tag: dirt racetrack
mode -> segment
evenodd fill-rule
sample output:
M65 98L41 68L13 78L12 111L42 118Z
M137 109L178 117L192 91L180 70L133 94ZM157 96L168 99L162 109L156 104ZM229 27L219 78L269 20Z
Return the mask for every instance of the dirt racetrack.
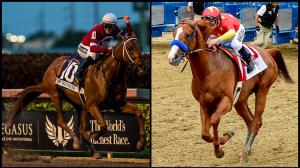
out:
M2 167L150 167L150 163L149 159L119 158L110 158L112 159L105 158L99 159L95 159L91 157L61 157L39 156L26 156L22 155L8 156L3 156L2 154Z
M169 44L172 38L171 33L165 33L162 37L156 38L152 38L152 166L237 166L298 166L298 44L292 44L277 45L282 52L286 64L290 74L296 84L288 84L281 80L276 81L272 86L267 98L267 102L263 118L263 122L259 132L254 141L249 159L250 159L250 165L244 165L240 157L246 138L247 130L244 122L234 109L221 118L219 126L219 134L223 134L226 130L233 130L235 134L231 140L226 143L223 147L225 154L223 158L217 159L214 154L212 143L208 143L201 139L201 122L198 102L192 97L191 86L192 74L188 63L183 73L180 72L184 64L182 63L177 67L169 65L167 58L168 53L170 50ZM252 95L248 101L251 111L254 112L254 96Z

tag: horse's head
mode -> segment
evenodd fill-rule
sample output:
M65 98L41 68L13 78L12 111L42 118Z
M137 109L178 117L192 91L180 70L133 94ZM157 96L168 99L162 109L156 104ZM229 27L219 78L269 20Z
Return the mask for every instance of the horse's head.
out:
M170 45L171 47L171 51L170 51L168 56L169 62L171 65L177 66L187 53L200 47L204 48L205 46L205 42L203 38L202 31L206 30L206 27L202 25L198 26L198 22L194 23L192 20L188 19L183 19L178 25L176 29L173 33L174 40L172 40Z
M168 56L169 62L172 66L173 65L177 66L183 58L184 57L184 53L186 53L194 49L196 45L196 37L195 39L196 33L196 29L194 23L190 20L185 19L179 23L176 29L173 33L174 40L171 41L171 51L170 51Z
M142 64L141 57L142 55L141 48L134 33L130 36L126 37L121 35L119 40L120 40L119 44L116 45L112 50L112 54L113 58L121 62L124 62L129 64L134 63L132 64L140 65Z

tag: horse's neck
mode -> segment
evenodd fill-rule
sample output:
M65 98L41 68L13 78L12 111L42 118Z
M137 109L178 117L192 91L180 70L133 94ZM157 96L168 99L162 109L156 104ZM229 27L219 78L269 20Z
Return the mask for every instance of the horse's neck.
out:
M193 76L197 76L202 79L205 75L207 72L208 61L208 57L210 53L208 51L202 50L202 51L194 53L189 59L190 60L190 64ZM197 29L196 32L197 37L196 41L196 45L195 49L202 49L206 48L207 35L203 35L201 31L200 33L200 29Z
M127 64L126 64L122 62L118 61L111 56L110 56L103 61L103 62L98 65L96 65L96 67L98 66L98 71L105 79L106 80L110 82L111 84L116 81L119 80L120 76L124 76L125 78L125 75L123 74L126 70ZM119 74L122 73L122 75Z

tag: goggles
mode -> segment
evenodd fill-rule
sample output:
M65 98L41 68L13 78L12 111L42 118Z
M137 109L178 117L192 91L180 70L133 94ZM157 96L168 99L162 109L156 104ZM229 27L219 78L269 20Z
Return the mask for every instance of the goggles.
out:
M103 23L104 28L112 28L112 24Z
M216 20L218 18L211 16L202 16L201 19L212 20Z

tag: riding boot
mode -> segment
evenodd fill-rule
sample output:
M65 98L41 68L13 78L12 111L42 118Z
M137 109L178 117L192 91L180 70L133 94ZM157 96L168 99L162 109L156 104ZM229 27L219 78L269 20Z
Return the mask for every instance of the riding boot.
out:
M80 85L78 84L81 83L83 78L84 70L95 61L92 59L93 58L89 56L89 57L81 59L80 62L80 64L77 70L74 75L75 79L74 80L76 85Z
M241 55L242 56L244 61L246 62L247 66L247 73L250 73L254 68L254 64L251 58L251 54L248 52L244 46L242 46L242 48L238 51Z

